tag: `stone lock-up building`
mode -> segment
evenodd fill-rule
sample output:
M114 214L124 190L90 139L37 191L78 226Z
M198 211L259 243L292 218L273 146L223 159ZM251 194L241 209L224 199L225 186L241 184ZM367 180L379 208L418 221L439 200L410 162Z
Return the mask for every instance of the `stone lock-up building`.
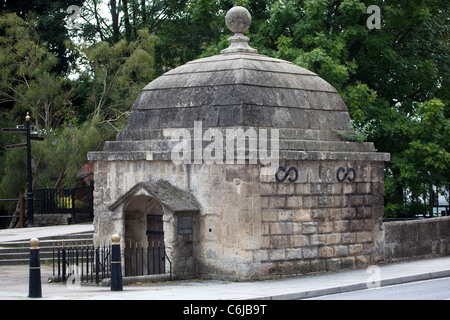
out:
M350 117L346 106L335 88L314 73L289 62L258 54L248 43L249 39L242 34L250 27L251 17L246 8L234 7L226 16L227 27L236 34L229 39L231 46L218 55L193 61L168 72L146 86L134 104L125 130L120 132L116 141L106 142L103 152L89 152L88 159L94 161L95 193L94 241L107 242L115 232L121 235L122 243L148 241L149 228L158 229L176 278L205 277L221 279L254 279L367 266L382 255L382 236L384 164L390 154L376 153L373 144L347 141L338 133L350 130Z

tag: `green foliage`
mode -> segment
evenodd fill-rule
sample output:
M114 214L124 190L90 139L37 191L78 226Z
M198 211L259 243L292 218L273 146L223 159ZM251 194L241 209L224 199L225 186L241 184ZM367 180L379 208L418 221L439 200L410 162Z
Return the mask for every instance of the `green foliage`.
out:
M95 118L91 121L87 121L78 126L71 125L67 125L59 129L40 133L46 140L39 142L35 142L32 147L33 159L35 166L35 181L34 185L44 188L52 188L64 186L75 186L77 182L77 172L86 161L86 156L89 151L99 150L103 143L103 138L98 128L98 118Z
M351 120L350 123L350 127L351 131L350 133L337 131L336 132L345 138L350 141L357 142L365 142L367 141L369 136L374 133L375 128L374 127L375 120L373 119L363 125L361 124L357 124L355 120Z
M34 119L37 119L36 125L41 124L46 127L51 128L57 127L68 111L65 104L71 96L70 84L68 80L52 71L57 64L57 58L42 45L36 32L31 28L35 21L27 22L18 17L15 13L0 16L0 103L2 107L11 110L17 121L21 121L28 110Z
M434 186L442 189L448 187L448 183L450 179L450 128L450 120L444 116L444 103L440 99L435 99L419 104L408 126L404 125L403 128L406 132L408 136L407 145L406 142L402 153L396 153L392 160L392 168L398 174L389 178L400 185L406 186L408 192L412 194L409 202L411 206L416 206L420 199L426 199L427 195Z
M228 9L235 5L243 5L251 11L253 22L247 34L251 40L250 45L263 54L291 61L316 73L336 87L349 109L354 133L347 138L356 141L373 141L378 151L391 153L391 162L385 165L385 215L390 216L407 216L426 211L427 195L432 186L442 189L449 187L449 149L450 53L448 18L450 2L438 0L393 0L389 1L375 0L369 3L381 7L381 29L369 30L366 25L368 3L357 0L162 0L147 1L129 0L73 0L70 4L83 5L83 25L75 42L67 38L68 30L60 30L69 1L59 0L44 6L38 1L7 1L0 17L0 124L7 126L23 123L24 114L30 110L33 123L46 140L32 144L36 185L52 187L75 184L77 169L84 163L86 152L99 148L104 140L113 139L116 132L124 127L133 103L143 87L154 78L170 69L202 56L217 54L229 45L227 39L231 34L225 27L224 18ZM25 161L22 150L4 152L0 150L0 197L14 197L25 188ZM22 142L20 135L0 136L0 146ZM110 4L106 13L99 10L101 2Z
M315 72L336 87L347 105L354 123L358 123L349 139L363 142L368 136L379 151L391 153L392 161L387 164L385 191L386 212L390 215L413 215L425 208L421 206L432 186L448 189L449 181L448 155L449 77L449 35L448 22L449 3L440 1L374 1L370 4L381 6L382 26L380 30L369 30L366 26L366 4L356 0L295 0L291 1L279 1L271 7L270 18L260 25L256 38L258 50L260 44L266 48L263 52L290 61Z
M21 18L27 20L31 19L34 21L32 28L43 42L47 50L57 57L57 62L53 70L59 73L63 73L67 72L70 64L74 61L74 57L68 52L64 42L69 39L70 30L67 30L65 26L65 19L67 15L67 8L71 5L83 6L84 0L53 0L49 1L37 0L4 0L2 2L0 14L7 13L15 13Z
M345 87L341 92L342 97L346 104L349 109L350 113L352 119L357 122L361 122L365 121L369 117L374 115L375 102L377 101L377 94L375 90L369 88L368 84L364 84L357 80L356 82Z
M137 40L129 42L125 40L121 40L112 45L104 40L93 45L83 45L81 50L86 58L86 70L80 73L81 86L86 87L86 106L93 116L101 116L107 124L116 130L124 127L131 107L144 86L152 80L154 75L154 53L155 47L159 42L158 38L149 34L147 30L139 30Z
M1 177L0 186L0 197L3 199L17 199L20 194L24 191L24 184L27 178L27 172L26 153L25 149L18 149L4 153L1 158L0 177ZM2 202L0 205L0 212L3 210L10 213L15 211L16 206L16 202Z

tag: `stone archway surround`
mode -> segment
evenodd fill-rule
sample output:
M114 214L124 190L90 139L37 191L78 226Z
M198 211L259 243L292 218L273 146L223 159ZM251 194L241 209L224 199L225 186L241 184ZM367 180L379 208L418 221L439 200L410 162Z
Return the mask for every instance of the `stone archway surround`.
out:
M162 215L164 218L164 209L158 200L148 195L141 194L139 195L133 196L125 203L123 210L124 239L127 246L130 242L139 244L141 246L146 246L147 238L147 215Z
M142 182L137 184L108 207L115 222L113 230L109 230L109 232L118 233L121 237L121 246L123 247L127 245L129 241L134 241L140 244L146 243L147 239L147 215L162 213L163 219L164 244L166 253L170 260L174 274L178 273L189 274L193 274L197 268L195 264L196 258L192 259L192 254L185 258L185 253L192 253L195 245L194 234L199 233L198 219L194 218L200 211L196 202L189 194L175 187L168 182L163 180L154 182ZM186 214L191 215L195 221L192 234L180 234L178 231L178 224L179 216L186 216ZM102 238L110 238L111 235L101 234Z

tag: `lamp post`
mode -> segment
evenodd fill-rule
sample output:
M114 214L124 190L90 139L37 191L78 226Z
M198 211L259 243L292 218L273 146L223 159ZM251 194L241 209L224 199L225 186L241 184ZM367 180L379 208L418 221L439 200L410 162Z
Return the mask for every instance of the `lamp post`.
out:
M27 155L27 161L28 183L28 192L27 196L28 200L28 227L34 227L34 217L33 200L32 177L31 151L31 147L30 126L30 117L28 112L27 111L26 120L26 133Z

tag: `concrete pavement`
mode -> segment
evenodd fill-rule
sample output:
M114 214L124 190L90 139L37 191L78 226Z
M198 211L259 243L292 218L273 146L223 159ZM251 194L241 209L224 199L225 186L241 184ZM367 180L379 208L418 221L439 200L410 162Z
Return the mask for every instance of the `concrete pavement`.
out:
M87 224L64 225L60 226L38 227L27 228L5 229L0 229L0 243L4 242L29 240L35 237L39 239L55 236L87 232L94 231L93 223L85 223Z
M48 283L47 279L52 275L52 266L46 265L41 265L42 292L43 298L38 300L234 300L284 300L299 299L337 293L402 283L444 277L450 277L450 257L442 257L429 259L387 264L362 269L293 278L284 278L277 280L245 282L233 282L210 280L194 280L124 286L124 290L120 292L111 292L109 288L83 284L79 287L71 285ZM28 266L0 266L0 299L16 300L27 299L28 291ZM0 231L0 241L4 242L4 237L17 239L18 235ZM65 232L84 229L89 227L73 227ZM37 230L43 228L32 228L44 235L47 230ZM24 232L29 239L32 233Z
M234 300L287 300L307 298L336 293L365 289L369 287L382 286L445 277L450 277L450 257L430 259L384 265L373 271L374 267L367 269L352 270L318 275L267 281L241 282L232 282L209 280L194 280L124 286L123 292L111 292L109 287L103 287L83 284L78 287L71 285L48 283L47 279L52 275L52 267L48 265L41 265L42 292L43 300ZM28 266L4 266L0 267L0 299L28 299Z

